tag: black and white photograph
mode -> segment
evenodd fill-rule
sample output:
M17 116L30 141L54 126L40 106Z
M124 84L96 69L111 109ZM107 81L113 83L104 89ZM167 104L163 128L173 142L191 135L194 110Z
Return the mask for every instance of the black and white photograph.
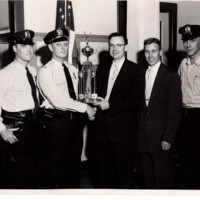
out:
M151 195L167 195L200 196L200 12L200 1L174 0L36 0L0 0L0 194L25 194L32 195L36 194L49 195L115 195L119 197L126 195L135 195L147 197Z

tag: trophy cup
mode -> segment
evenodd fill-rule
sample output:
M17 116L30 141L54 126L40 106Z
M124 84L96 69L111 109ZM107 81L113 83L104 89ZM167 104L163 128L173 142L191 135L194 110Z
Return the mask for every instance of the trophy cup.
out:
M81 71L79 73L79 83L78 96L80 101L91 104L97 99L96 86L96 74L93 70L92 67L92 63L93 62L89 61L89 57L93 54L94 54L94 49L89 46L89 35L88 37L85 33L86 39L86 45L85 47L81 49L81 52L87 59L83 64Z

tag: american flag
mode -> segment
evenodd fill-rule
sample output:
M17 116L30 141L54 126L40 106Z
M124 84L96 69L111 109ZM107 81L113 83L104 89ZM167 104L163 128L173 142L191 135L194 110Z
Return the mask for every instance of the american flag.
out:
M68 29L69 33L69 44L68 59L68 63L72 64L73 57L76 57L76 52L74 43L75 41L75 35L74 20L72 2L69 0L57 0L57 5L56 22L56 29L60 27L60 28L64 28Z
M74 27L74 20L73 13L72 2L69 0L57 0L57 8L56 25L56 30L58 27L63 28L70 28L70 30L75 30Z

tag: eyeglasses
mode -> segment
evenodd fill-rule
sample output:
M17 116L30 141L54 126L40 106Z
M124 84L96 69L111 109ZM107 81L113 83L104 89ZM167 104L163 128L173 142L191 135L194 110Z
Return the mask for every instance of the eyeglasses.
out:
M109 46L110 48L114 48L115 47L120 48L126 44L119 44L113 45L115 44L110 44Z

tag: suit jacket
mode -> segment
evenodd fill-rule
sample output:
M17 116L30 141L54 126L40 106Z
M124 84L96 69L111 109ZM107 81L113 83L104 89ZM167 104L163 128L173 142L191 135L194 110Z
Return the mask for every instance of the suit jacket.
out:
M130 140L134 139L137 133L138 129L138 111L141 100L143 83L142 78L141 68L136 64L126 59L124 62L122 67L114 84L110 95L109 102L110 108L107 110L98 110L96 115L95 126L95 135L97 138L103 134L107 134L110 141L114 142L118 142ZM99 66L97 72L97 91L98 95L104 98L106 97L109 75L110 70L112 62L109 62L105 65Z
M148 106L146 106L145 97L145 86L143 89L143 98L141 106L141 113L139 127L139 151L144 152L157 153L162 152L161 145L161 141L166 141L173 144L176 133L181 119L182 107L182 97L180 80L178 74L174 71L161 63L155 80L149 102ZM144 77L145 80L145 74Z

